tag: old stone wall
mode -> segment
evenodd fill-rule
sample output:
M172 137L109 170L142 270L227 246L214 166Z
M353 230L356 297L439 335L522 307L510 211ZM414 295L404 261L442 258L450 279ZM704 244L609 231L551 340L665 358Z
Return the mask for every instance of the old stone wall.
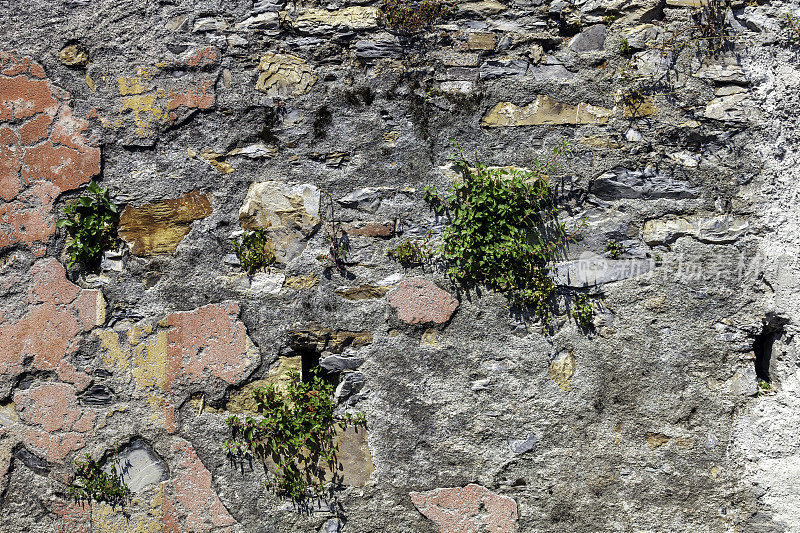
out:
M460 1L455 14L410 37L386 25L378 3L263 0L0 0L0 488L0 532L277 532L800 531L800 377L794 336L800 317L798 166L800 26L798 0L597 0ZM425 186L446 190L453 181L453 143L488 166L531 168L565 141L572 151L551 176L565 220L582 224L581 236L552 270L559 287L556 314L548 325L510 310L505 295L488 290L463 290L439 261L403 269L386 252L407 238L440 240L448 220L423 201ZM365 414L367 425L337 433L342 484L324 497L298 503L277 496L264 485L270 474L256 462L232 462L224 450L230 414L254 414L253 389L311 365L326 369L337 383L337 413ZM118 249L106 250L98 271L68 265L65 233L54 224L94 179L121 208ZM72 501L67 490L77 460L86 454L121 473L133 495L124 506ZM277 258L273 267L248 276L235 255L231 238L266 226ZM342 265L331 267L328 241L332 208L350 244ZM593 329L581 328L570 315L577 294L588 294L594 307Z

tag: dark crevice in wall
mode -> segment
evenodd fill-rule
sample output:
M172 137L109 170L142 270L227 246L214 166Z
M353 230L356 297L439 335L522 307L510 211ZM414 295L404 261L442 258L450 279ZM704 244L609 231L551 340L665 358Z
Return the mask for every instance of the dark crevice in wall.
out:
M770 369L770 364L772 356L774 344L777 339L781 338L784 332L784 327L788 321L784 318L772 315L764 319L761 333L755 336L753 343L753 349L755 356L755 368L758 379L771 382Z

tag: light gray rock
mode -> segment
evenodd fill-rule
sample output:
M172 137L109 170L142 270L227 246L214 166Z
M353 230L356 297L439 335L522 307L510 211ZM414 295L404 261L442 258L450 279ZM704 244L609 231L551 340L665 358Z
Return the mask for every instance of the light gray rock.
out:
M358 189L348 194L337 200L338 203L345 207L359 209L366 212L375 213L381 205L381 198L377 190L373 188Z
M505 59L491 60L483 63L480 68L480 77L483 79L492 79L510 76L521 76L526 74L529 65L528 61L520 58L507 58Z
M116 464L116 469L121 479L132 493L136 494L148 487L169 479L169 470L167 465L143 440L134 440L120 451Z
M596 286L643 275L655 268L655 263L649 259L621 259L617 260L593 257L586 253L585 258L558 264L554 268L554 277L558 285L578 288Z
M534 451L538 445L540 439L536 435L531 434L526 439L513 439L509 438L507 441L509 447L514 454L520 455L529 452Z

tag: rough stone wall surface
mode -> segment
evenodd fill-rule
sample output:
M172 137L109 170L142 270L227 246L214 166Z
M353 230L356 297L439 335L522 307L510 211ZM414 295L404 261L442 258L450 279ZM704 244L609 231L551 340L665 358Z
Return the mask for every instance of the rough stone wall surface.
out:
M376 2L291 3L280 0L35 0L0 0L0 464L0 531L270 532L800 531L800 360L794 338L800 318L799 140L800 35L785 14L800 17L798 0L462 1L454 15L410 39L384 26ZM438 263L404 269L385 254L404 238L441 240L448 218L435 215L423 201L425 186L452 184L452 140L490 166L530 168L566 140L572 153L552 176L567 219L583 222L582 235L552 272L559 286L558 309L549 327L509 312L505 296L488 290L463 291ZM249 393L259 383L285 383L287 369L302 370L309 353L337 377L337 412L364 413L367 430L339 434L345 483L331 496L297 506L264 487L270 472L230 462L223 449L228 415L251 411ZM124 210L119 249L106 252L98 272L67 265L65 236L54 223L91 179L98 180ZM135 492L123 508L71 501L66 490L74 461L86 454L107 463L117 448ZM231 236L265 225L278 257L270 270L247 276L232 251ZM350 251L341 269L324 266L331 208L348 236ZM569 317L570 298L581 291L596 301L593 332L584 331ZM719 48L707 34L711 6L720 8L715 27L726 36ZM606 252L609 241L622 244L621 255Z

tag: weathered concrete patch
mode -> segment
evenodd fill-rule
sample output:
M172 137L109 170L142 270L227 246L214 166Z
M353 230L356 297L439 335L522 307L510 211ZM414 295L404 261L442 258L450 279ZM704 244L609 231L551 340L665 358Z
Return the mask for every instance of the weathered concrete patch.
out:
M168 328L167 333L166 368L165 385L168 389L179 385L206 384L210 378L217 378L230 385L234 385L240 383L249 376L260 361L260 356L258 350L249 338L244 325L238 318L240 309L238 303L229 301L218 304L210 304L192 311L174 313L166 318L163 323Z
M127 206L121 214L118 231L119 236L128 243L133 254L142 256L171 253L175 251L179 243L190 231L192 222L209 216L212 211L209 195L195 191L178 198L144 205L140 207Z
M6 384L22 372L25 359L29 357L34 368L47 371L56 371L62 380L77 384L82 388L89 384L89 378L74 368L65 358L77 351L83 333L105 322L105 302L100 291L92 289L82 289L67 280L63 266L54 259L43 259L33 264L33 283L27 295L27 311L17 320L0 313L0 376Z
M459 533L485 531L491 531L495 533L513 533L518 516L517 504L512 498L495 493L484 487L476 484L470 484L462 488L440 488L425 492L410 492L410 499L423 515L438 524L442 533Z
M424 278L410 278L402 281L397 288L388 295L388 303L397 310L398 319L408 324L442 324L448 322L458 306L458 302L452 295L436 286L433 282Z
M94 428L95 416L93 412L80 407L77 400L75 387L64 383L43 382L24 390L17 390L14 395L14 403L21 419L27 426L22 432L22 438L25 446L51 463L59 463L71 452L84 447L89 432Z
M211 474L200 460L191 443L182 439L176 439L172 446L172 451L177 460L173 480L167 483L163 505L164 520L163 524L166 531L183 531L181 524L190 531L208 531L237 524L213 489Z
M606 124L613 114L613 110L585 103L580 103L575 105L562 103L545 95L540 95L532 103L521 107L509 102L501 102L497 104L482 118L481 125L488 127L517 126L526 126L548 124L556 125L567 124Z

